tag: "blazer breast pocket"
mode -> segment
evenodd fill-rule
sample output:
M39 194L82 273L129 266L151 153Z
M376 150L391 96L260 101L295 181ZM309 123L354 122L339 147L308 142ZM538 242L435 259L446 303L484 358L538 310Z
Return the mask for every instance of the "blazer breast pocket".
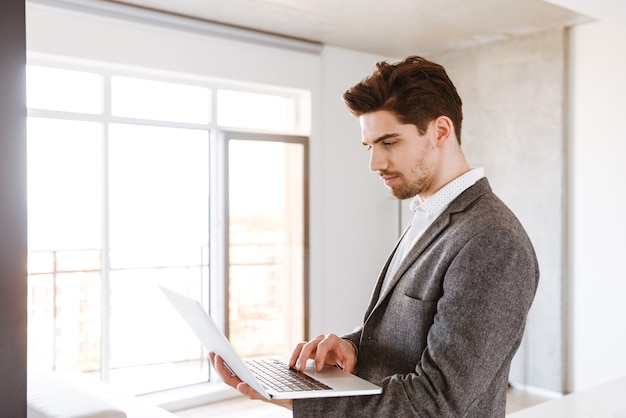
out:
M402 307L400 311L405 313L400 315L404 316L407 315L412 318L434 318L437 307L437 300L425 300L419 297L415 297L405 293L401 303Z
M389 344L388 351L392 352L398 362L403 364L403 368L414 367L419 361L421 355L427 344L427 338L429 330L433 324L437 308L437 301L426 301L406 295L399 294L390 301L382 320L379 328L381 340L386 342L382 345ZM402 346L402 350L396 349Z
M441 281L435 276L430 276L416 275L414 276L406 275L399 281L397 290L409 298L425 302L436 302L442 295L443 289Z

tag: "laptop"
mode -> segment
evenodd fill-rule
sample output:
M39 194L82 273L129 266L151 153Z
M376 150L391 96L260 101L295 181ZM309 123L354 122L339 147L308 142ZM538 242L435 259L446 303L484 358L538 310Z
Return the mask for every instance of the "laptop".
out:
M219 329L201 304L195 300L165 287L160 286L162 291L190 327L207 350L220 355L224 361L228 369L267 399L297 399L381 394L382 388L352 374L347 373L335 366L327 366L318 372L312 365L307 367L302 373L289 368L286 363L279 360L252 360L244 361L238 354L225 336ZM273 372L280 374L278 378L272 377ZM294 381L302 381L304 387Z

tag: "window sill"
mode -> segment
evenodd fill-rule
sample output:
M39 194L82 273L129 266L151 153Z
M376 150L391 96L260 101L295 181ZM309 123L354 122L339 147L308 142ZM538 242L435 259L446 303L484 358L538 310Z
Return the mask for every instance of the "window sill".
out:
M137 396L148 402L171 412L174 412L233 398L241 396L237 391L223 383L214 384L206 383L203 383L194 385Z

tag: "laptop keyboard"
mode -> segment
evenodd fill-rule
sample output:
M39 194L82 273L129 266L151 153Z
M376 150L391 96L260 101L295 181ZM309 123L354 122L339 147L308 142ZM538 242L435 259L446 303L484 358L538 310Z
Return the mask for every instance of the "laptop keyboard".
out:
M259 360L246 360L247 365L260 382L273 389L280 392L302 391L321 390L331 390L332 388L303 373L301 373L289 368L286 364L280 361L271 359L263 359Z

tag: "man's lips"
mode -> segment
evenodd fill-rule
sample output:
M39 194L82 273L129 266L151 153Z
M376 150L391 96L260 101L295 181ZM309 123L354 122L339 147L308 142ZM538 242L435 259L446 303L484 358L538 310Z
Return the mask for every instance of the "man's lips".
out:
M393 175L383 175L385 176L381 176L381 178L384 182L387 187L390 187L395 183L399 176Z

